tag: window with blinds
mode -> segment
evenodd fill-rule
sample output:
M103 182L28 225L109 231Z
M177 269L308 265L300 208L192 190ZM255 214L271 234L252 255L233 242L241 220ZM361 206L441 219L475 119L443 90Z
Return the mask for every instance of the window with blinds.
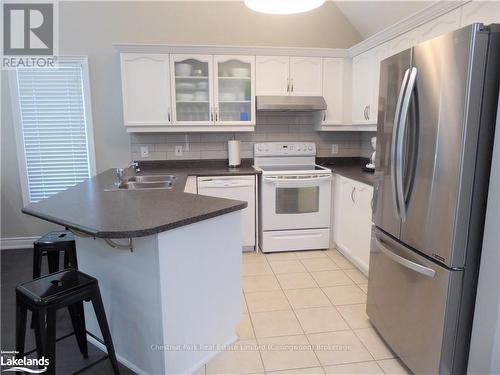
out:
M85 62L79 61L59 63L59 66L50 68L18 68L17 73L17 80L19 108L22 131L22 137L27 183L27 189L29 203L36 202L68 188L91 176L91 166L89 154L89 134L86 113L90 113L86 107L86 103L90 103L86 98L88 88L85 84L84 76L87 72Z

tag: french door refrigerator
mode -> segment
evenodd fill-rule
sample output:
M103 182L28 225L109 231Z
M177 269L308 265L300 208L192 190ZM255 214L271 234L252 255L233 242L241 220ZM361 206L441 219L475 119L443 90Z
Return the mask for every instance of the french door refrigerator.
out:
M500 67L500 25L474 24L456 31L417 45L381 62L377 136L376 171L367 307L367 313L376 329L409 369L418 374L454 374L466 372L477 280L495 121L498 99Z

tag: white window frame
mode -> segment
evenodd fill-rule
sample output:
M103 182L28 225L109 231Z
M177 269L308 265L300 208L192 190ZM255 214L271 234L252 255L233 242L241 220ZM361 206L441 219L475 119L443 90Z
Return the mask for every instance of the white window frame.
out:
M9 71L9 84L10 88L14 130L16 141L17 156L20 175L20 182L22 194L23 208L30 204L28 180L24 141L22 126L22 119L19 99L19 95L17 75L17 71L14 69ZM93 125L91 99L91 94L89 77L88 56L73 55L75 56L59 56L56 61L66 63L76 62L82 64L82 78L84 105L84 110L87 138L87 146L90 174L91 178L96 175L96 167Z

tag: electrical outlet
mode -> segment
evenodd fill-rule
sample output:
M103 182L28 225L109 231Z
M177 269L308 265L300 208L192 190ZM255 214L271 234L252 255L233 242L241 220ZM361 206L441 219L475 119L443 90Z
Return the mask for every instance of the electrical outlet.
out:
M175 148L175 156L183 156L183 146L181 145L176 145Z
M332 144L331 150L331 154L338 154L338 144Z
M140 147L141 157L145 158L149 157L149 150L148 146L142 146Z

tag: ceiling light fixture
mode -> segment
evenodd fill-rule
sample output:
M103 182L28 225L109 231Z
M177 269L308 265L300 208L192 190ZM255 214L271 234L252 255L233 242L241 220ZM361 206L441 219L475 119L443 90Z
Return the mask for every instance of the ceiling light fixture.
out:
M268 14L293 14L306 12L317 8L321 6L326 0L244 0L245 5L249 8L255 11Z

